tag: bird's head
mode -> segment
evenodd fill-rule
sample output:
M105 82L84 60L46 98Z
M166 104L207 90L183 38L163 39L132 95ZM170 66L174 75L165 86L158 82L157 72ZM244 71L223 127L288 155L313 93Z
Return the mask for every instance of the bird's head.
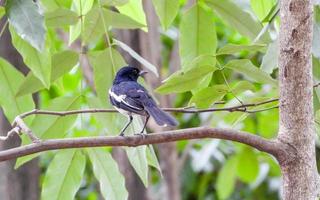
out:
M146 71L141 71L137 68L129 66L124 66L126 67L123 67L118 71L114 80L115 85L116 84L125 81L137 81L138 77L143 75L147 73Z

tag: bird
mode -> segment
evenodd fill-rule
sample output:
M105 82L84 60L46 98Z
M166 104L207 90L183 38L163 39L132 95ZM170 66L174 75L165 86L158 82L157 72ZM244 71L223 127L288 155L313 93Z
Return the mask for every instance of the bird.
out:
M139 70L138 68L130 66L124 66L118 70L113 81L112 86L108 91L110 103L122 114L128 117L128 122L122 129L119 136L124 136L124 132L132 122L133 118L133 115L139 115L145 117L145 121L142 129L139 134L144 135L144 131L151 115L157 124L161 126L177 126L178 124L177 120L173 117L159 108L153 98L149 94L147 90L141 85L137 81L139 77L147 73L147 71Z

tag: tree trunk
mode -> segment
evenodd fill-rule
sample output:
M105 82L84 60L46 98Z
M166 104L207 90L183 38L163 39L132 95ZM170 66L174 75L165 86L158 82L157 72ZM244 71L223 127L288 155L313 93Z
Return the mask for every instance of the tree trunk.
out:
M280 127L278 140L293 147L296 151L295 155L291 154L283 159L280 159L280 163L283 177L282 190L283 199L288 200L294 199L309 200L313 200L317 197L319 188L318 181L319 183L316 165L315 148L315 134L313 114L313 83L311 54L313 7L312 0L281 0L280 9L281 24L280 29L280 54L279 58L280 78Z
M38 159L34 159L16 170L14 168L15 160L0 163L0 195L1 199L10 200L22 200L26 199L31 200L35 200L39 199L40 190L39 189L39 183L40 169L38 165ZM4 33L1 38L0 49L0 56L6 59L18 69L24 73L26 73L27 69L24 65L21 57L11 44L11 38L8 29ZM0 108L0 134L3 135L7 133L11 127L9 123L3 114ZM0 145L0 150L12 148L20 145L21 141L19 137L15 136L8 141Z
M151 1L147 0L149 1L144 1L144 8L146 15L148 26L148 33L140 32L140 47L141 55L153 64L157 66L159 71L160 77L158 78L153 75L149 75L147 80L152 86L153 89L159 86L161 82L161 71L162 66L161 55L161 46L160 35L159 30L160 24L157 16ZM158 144L158 149L160 161L160 165L164 176L164 185L165 196L162 197L162 199L175 200L181 200L180 191L180 184L178 168L178 156L176 148L176 142L170 143ZM163 107L172 107L171 102L168 96L157 96L160 101L160 105ZM154 120L150 120L149 127L154 131L163 131L164 129L151 122Z

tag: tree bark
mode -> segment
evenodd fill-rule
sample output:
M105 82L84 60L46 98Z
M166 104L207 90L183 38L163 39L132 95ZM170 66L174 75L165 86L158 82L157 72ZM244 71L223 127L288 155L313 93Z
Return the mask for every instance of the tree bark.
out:
M39 183L40 169L38 165L38 159L35 159L15 170L14 168L15 160L13 160L6 162L2 162L0 165L0 193L1 199L12 200L21 200L26 199L31 200L35 200L39 199L40 190L39 189ZM11 43L11 39L8 28L4 33L1 38L0 45L0 56L8 61L16 67L16 68L24 73L28 71L24 65L21 57L12 45ZM17 135L5 143L0 145L0 150L3 150L19 146L21 142L20 138ZM0 134L6 134L11 128L10 124L5 117L0 108ZM2 23L0 27L3 27L3 23Z
M162 66L161 55L161 46L160 35L159 30L160 24L157 16L151 1L147 0L148 1L144 1L144 8L146 15L148 26L148 33L140 32L140 47L141 55L153 64L158 67L158 69L160 76L159 78L153 76L149 76L147 80L152 86L153 89L159 86L161 82L161 71ZM178 161L178 155L175 142L170 142L172 143L159 144L158 149L160 161L160 165L164 176L164 183L165 195L162 199L175 200L181 200L180 189L179 169L177 159ZM169 96L157 96L160 101L160 106L166 106L170 107L171 102ZM154 131L161 131L166 130L158 126L150 120L149 127Z
M311 55L313 7L312 0L281 0L280 7L280 15L281 19L280 32L280 52L279 57L280 79L280 127L278 139L281 142L289 145L296 150L295 154L287 154L284 159L279 159L281 167L283 179L282 188L282 195L285 200L297 199L306 200L316 199L319 189L319 179L316 166L315 147L315 134L313 114L313 83Z

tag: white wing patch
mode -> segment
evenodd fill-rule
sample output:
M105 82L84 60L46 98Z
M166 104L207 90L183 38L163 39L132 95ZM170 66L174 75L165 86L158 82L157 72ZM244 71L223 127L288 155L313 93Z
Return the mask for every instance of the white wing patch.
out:
M115 93L111 91L111 88L109 91L109 95L115 99L115 100L119 102L123 102L126 97L126 95L119 95L119 96L115 94Z
M125 98L128 96L124 95L116 95L110 88L109 90L109 95L114 98L114 99L120 103L121 102L130 107L134 109L141 110L142 110L142 109L129 104L125 101Z

